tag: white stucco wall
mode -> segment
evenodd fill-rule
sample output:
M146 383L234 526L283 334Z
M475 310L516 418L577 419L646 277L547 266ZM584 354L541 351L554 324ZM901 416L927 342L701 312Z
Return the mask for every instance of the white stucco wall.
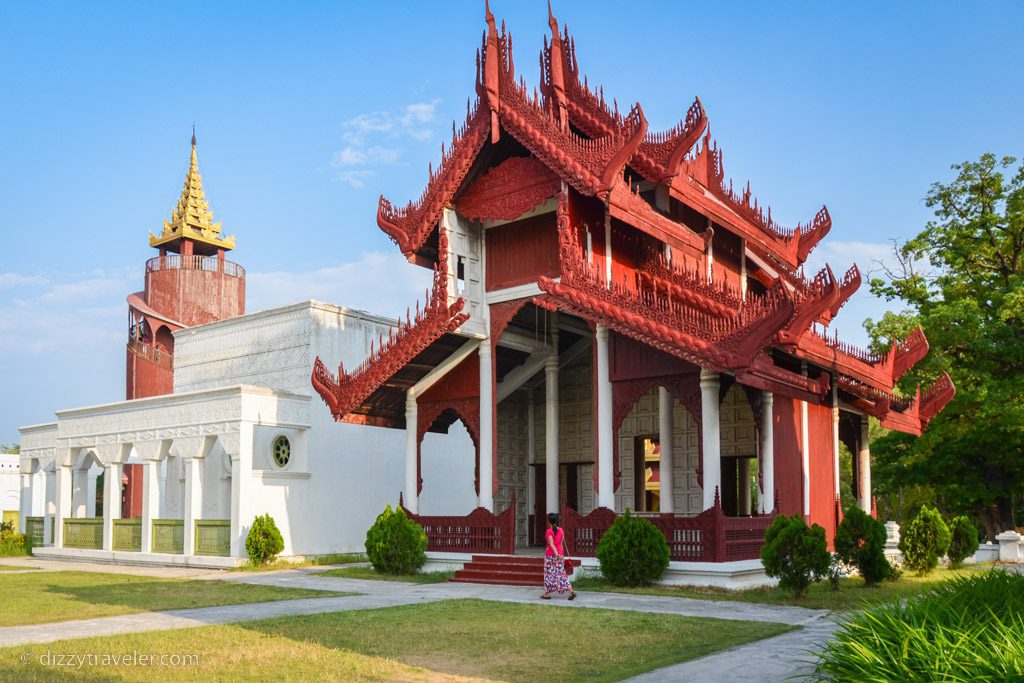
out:
M18 511L20 507L20 456L16 454L5 454L0 454L0 512L13 511Z

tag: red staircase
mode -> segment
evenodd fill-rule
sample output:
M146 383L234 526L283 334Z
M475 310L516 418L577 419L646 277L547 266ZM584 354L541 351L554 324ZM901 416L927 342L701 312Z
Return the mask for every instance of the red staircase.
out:
M468 583L531 586L543 587L543 576L544 558L532 556L486 555L473 555L470 562L464 565L463 569L456 571L451 581ZM577 560L566 559L566 570L571 576L571 571L581 563Z

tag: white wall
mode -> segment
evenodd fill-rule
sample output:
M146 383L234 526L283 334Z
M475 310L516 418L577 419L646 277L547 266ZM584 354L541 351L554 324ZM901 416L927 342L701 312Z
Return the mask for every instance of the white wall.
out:
M0 454L0 511L18 511L20 507L20 456L16 454Z
M471 437L461 421L456 421L449 429L448 434L427 433L421 444L421 472L423 487L419 501L420 513L426 515L466 515L477 507L477 496L474 484L475 450Z

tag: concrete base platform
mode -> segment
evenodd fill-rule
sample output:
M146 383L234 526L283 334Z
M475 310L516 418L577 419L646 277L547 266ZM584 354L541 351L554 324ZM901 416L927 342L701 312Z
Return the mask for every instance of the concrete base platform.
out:
M78 562L91 562L118 565L147 565L220 569L228 569L247 564L248 558L240 558L205 556L187 556L178 554L156 553L146 553L127 551L117 551L71 548L37 547L32 550L33 556L50 560Z
M775 585L777 581L767 576L760 560L745 560L720 563L690 562L671 562L658 583L666 586L677 585L682 586L715 587L733 590L740 590ZM473 554L459 553L426 552L427 560L421 572L456 571L463 569L472 559ZM600 565L597 559L592 557L572 558L580 563L571 576L571 580L586 576L600 576Z

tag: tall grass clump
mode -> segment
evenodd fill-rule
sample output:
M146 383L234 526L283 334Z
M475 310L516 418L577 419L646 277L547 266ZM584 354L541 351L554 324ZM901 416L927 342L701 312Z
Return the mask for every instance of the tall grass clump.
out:
M927 593L912 598L904 604L894 603L857 613L843 621L834 638L818 656L817 673L818 680L852 680L868 682L895 681L999 681L1024 680L1024 575L992 570L984 573L954 578Z

